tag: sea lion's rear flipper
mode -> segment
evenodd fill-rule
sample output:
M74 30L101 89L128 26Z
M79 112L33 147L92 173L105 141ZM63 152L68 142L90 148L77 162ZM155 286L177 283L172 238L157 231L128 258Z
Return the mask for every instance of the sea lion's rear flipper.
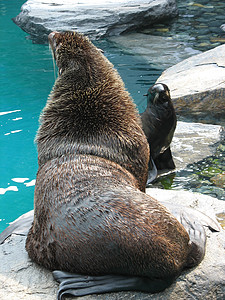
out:
M190 215L185 212L181 214L181 223L187 231L189 235L190 240L191 248L186 264L187 268L196 266L197 265L201 262L204 257L205 253L206 238L206 234L204 228L202 224L196 220L192 219Z
M110 292L116 292L129 290L130 291L138 291L154 293L162 291L169 286L173 282L174 278L169 278L168 280L156 279L152 279L145 277L139 277L116 275L90 276L81 275L75 274L59 271L53 271L53 275L56 281L60 283L57 300L61 300L65 296L74 296L78 297L93 294L98 294Z
M156 179L157 175L157 169L155 164L152 158L150 157L148 168L148 177L146 185L147 183L147 185L151 183Z
M22 235L26 236L27 235L33 221L34 213L34 211L33 210L24 214L11 223L0 235L0 244L2 244L7 238L13 234Z
M170 147L167 148L167 149L156 158L154 160L157 170L172 170L176 168L173 159Z
M165 202L161 202L171 213L184 227L189 234L191 247L189 256L185 267L191 267L195 266L199 264L203 258L205 253L206 235L204 227L208 227L211 231L215 232L216 231L220 231L220 227L218 223L203 213L199 211L192 208L180 205L180 206Z
M198 210L187 206L174 204L166 201L160 201L160 203L164 205L171 213L174 217L176 217L179 222L181 222L181 217L185 212L186 217L187 219L187 217L194 222L194 221L198 220L198 221L202 226L207 227L213 232L218 232L222 229L221 228L218 222L205 214L202 212Z

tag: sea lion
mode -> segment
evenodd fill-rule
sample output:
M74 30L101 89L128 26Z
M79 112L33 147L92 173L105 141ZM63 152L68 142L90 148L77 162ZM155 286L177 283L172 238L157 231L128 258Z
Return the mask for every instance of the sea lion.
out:
M162 83L157 83L151 87L148 91L147 95L147 108L141 115L143 130L147 138L150 148L149 171L147 183L148 184L155 180L158 174L158 170L171 170L175 169L175 165L172 156L170 146L176 127L177 121L176 115L171 99L169 89L167 85Z
M136 108L120 77L112 65L94 45L84 36L75 32L62 33L54 32L49 35L49 39L59 71L59 75L40 118L40 126L36 137L39 167L36 180L34 199L34 219L26 240L26 249L30 258L37 263L51 270L61 270L53 273L55 277L61 283L58 300L67 294L78 296L115 291L134 290L149 292L159 292L168 287L184 268L195 266L203 259L205 251L205 234L202 225L197 222L190 222L188 216L182 215L179 222L168 210L155 199L144 193L147 179L149 154L148 142L142 129L141 121ZM65 273L72 272L77 274Z

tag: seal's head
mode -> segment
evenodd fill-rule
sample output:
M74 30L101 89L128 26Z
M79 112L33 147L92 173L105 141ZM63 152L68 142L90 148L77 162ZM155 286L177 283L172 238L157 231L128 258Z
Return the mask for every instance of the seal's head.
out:
M147 102L154 105L162 104L170 101L171 100L170 95L169 89L167 85L162 83L158 83L154 85L148 90L148 91L146 95L147 97Z
M90 66L92 65L90 61L88 61L88 57L92 57L94 56L89 54L97 51L95 50L99 48L97 48L91 43L87 37L83 35L76 32L66 31L68 32L54 32L50 33L48 37L50 46L58 67L60 76L66 70L71 70L79 72L81 71L83 65L84 67L84 62ZM97 54L101 55L101 51L99 50Z

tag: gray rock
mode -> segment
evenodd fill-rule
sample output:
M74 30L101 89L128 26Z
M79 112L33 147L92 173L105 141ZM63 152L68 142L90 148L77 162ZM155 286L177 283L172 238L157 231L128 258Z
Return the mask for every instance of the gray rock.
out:
M66 0L68 1L56 0L53 2L45 0L29 0L21 7L21 13L13 21L26 32L30 34L32 39L36 42L41 43L47 42L47 35L52 31L76 30L90 36L92 38L115 35L128 31L134 30L141 27L146 27L153 23L166 19L171 18L177 15L176 0L113 0L107 1L97 0L92 2L85 0L80 1Z
M79 299L125 300L135 299L140 300L148 299L157 300L203 299L216 299L220 300L224 299L225 291L225 234L224 229L217 233L207 230L207 246L205 258L198 267L183 272L179 278L167 289L163 292L154 295L136 292L125 292L97 295L86 296ZM4 244L0 245L0 283L1 287L0 292L0 299L9 300L25 299L34 300L51 300L56 299L57 288L58 284L54 281L50 272L30 261L24 248L25 240L24 236L14 235L7 239ZM189 192L160 190L158 189L148 189L147 193L161 201L187 206L198 209L214 218L216 214L220 214L225 212L224 202L211 197Z
M34 263L30 261L26 252L25 247L26 236L13 235L5 243L0 246L0 255L1 259L0 270L0 279L1 285L0 294L0 298L6 300L15 300L20 299L35 300L42 299L55 300L57 291L57 285L52 278L51 272L45 270Z
M213 49L191 57L177 64L163 72L161 76L158 78L157 82L163 82L169 86L173 103L177 113L184 116L192 117L199 121L203 120L217 124L225 121L225 82L224 80L225 76L225 45L221 45Z
M220 139L221 126L217 125L204 124L198 123L191 123L178 121L177 125L171 145L171 149L172 151L175 164L177 170L184 169L187 165L192 163L197 162L208 156L212 155L215 150L215 147L213 147Z

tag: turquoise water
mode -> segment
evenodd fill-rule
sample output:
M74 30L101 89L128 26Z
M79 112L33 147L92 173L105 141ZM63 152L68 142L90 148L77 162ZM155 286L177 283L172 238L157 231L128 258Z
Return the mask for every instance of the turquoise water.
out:
M37 169L37 154L34 139L38 126L38 118L54 82L54 75L52 59L48 46L44 45L33 44L30 40L26 38L27 34L25 33L12 22L11 18L15 17L19 12L24 1L19 0L15 1L10 0L0 1L0 51L1 55L0 66L1 71L0 84L0 162L1 169L0 176L0 232L7 227L8 223L33 208L34 178L35 180ZM97 44L105 51L105 54L118 70L122 77L127 87L137 104L140 111L143 111L145 104L145 98L142 96L161 74L161 70L157 70L152 68L143 61L131 55L126 54L115 48L104 40Z
M7 223L13 220L23 213L33 208L33 198L34 186L31 181L35 179L35 175L37 168L37 158L36 149L33 141L38 125L38 116L54 81L51 57L47 46L35 45L25 38L26 34L11 21L19 11L23 1L0 1L0 7L1 17L0 19L1 59L0 96L0 163L1 168L0 177L0 231L4 229ZM24 183L17 182L27 179Z

